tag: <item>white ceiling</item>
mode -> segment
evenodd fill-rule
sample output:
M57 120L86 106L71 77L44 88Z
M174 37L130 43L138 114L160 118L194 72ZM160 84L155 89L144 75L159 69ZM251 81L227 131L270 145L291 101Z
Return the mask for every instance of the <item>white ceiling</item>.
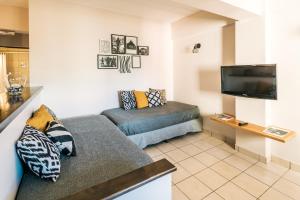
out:
M258 10L262 0L242 0L238 1L234 0L56 0L59 1L64 1L68 3L73 3L85 6L96 8L104 9L113 12L143 18L154 20L162 21L170 23L178 20L202 10L206 11L230 18L238 20L239 19L246 18L253 15L253 13L258 14L253 12L253 8L250 12L238 3L241 2L245 2L241 5L252 5L256 6L254 10ZM0 0L0 5L7 5L28 8L28 0ZM53 1L51 0L44 0L47 1Z
M74 3L91 7L104 9L107 10L118 13L134 16L149 19L163 21L168 22L172 22L180 19L186 16L188 16L200 10L199 9L188 6L182 3L171 0L63 0L70 3Z
M0 0L0 5L14 6L19 7L27 8L28 6L28 0Z

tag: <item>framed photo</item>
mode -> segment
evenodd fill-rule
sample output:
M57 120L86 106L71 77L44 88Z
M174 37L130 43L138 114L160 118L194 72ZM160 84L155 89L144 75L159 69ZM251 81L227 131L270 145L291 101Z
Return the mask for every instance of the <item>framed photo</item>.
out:
M108 40L100 39L99 42L99 53L102 54L110 54L111 50L111 42Z
M138 55L143 55L148 56L149 54L149 46L138 46Z
M106 55L98 54L97 57L97 68L100 69L118 69L118 56L116 55Z
M111 37L111 50L112 54L125 54L126 49L125 48L125 37L127 36L121 35L112 34Z
M126 54L132 54L137 55L138 38L135 36L126 36Z
M141 68L141 56L132 56L132 68Z
M122 56L118 56L119 68L120 73L131 73L132 61L131 63L132 59L131 61L131 56L127 55L120 55Z

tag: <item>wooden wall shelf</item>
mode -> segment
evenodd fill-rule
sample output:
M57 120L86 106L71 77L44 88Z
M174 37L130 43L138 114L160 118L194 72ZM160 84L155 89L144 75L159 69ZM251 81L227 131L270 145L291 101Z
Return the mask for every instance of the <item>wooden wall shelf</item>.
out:
M248 123L247 125L241 126L238 125L240 121L234 118L231 120L226 121L218 118L217 115L212 115L214 116L210 116L210 119L214 121L231 127L247 131L260 136L270 138L275 140L281 142L285 143L286 142L295 136L296 134L295 132L291 131L284 136L279 136L272 134L270 134L263 132L266 128L266 127L261 126L254 124Z

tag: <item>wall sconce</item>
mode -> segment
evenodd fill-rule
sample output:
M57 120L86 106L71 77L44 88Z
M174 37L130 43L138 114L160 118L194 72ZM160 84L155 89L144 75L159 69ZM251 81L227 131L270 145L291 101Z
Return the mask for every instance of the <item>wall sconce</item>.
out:
M199 49L201 48L201 44L200 43L196 43L194 46L193 51L191 52L195 53L199 53Z

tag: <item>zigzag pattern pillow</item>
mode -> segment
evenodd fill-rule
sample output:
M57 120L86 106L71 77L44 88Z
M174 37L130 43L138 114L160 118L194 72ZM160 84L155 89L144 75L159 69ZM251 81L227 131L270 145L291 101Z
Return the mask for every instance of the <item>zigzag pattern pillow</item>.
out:
M50 122L47 129L46 129L45 133L48 137L58 148L61 154L63 154L69 156L75 156L76 154L76 150L75 143L73 137L69 131L61 124L55 121L51 121L53 122Z
M156 107L161 105L161 101L160 92L158 91L154 91L150 92L146 92L146 97L147 95L149 107Z
M49 179L55 182L58 178L60 174L60 166L61 168L60 159L60 153L58 149L54 143L48 139L45 134L29 126L26 126L21 137L17 142L16 147L17 152L20 158L33 173L43 179Z
M137 104L136 106L136 101L135 96L133 92L134 91L120 91L121 100L123 104L123 108L126 110L130 110L136 108Z

